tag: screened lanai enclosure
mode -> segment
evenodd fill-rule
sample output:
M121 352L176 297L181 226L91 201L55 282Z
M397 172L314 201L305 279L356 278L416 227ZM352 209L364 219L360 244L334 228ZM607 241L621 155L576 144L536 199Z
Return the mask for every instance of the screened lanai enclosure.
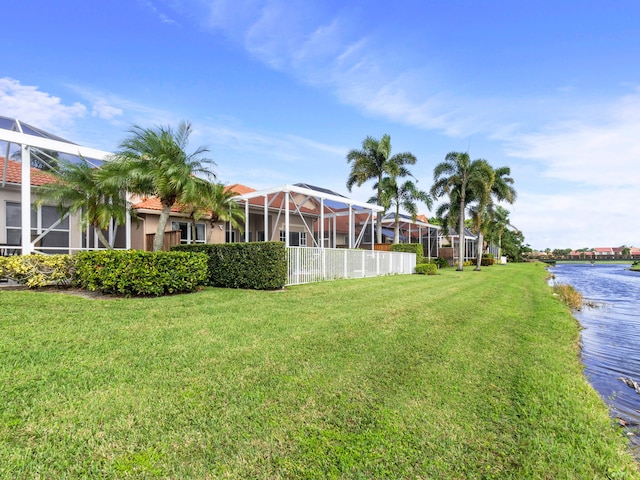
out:
M237 201L245 206L244 241L280 240L286 243L289 269L289 285L341 278L359 278L390 274L413 273L416 262L415 254L375 250L374 230L375 216L384 210L380 206L354 200L332 191L307 184L300 183L263 190L250 192L236 197Z
M0 218L0 254L67 253L94 247L98 240L88 231L83 231L80 220L80 215L61 215L55 205L36 205L37 195L37 187L53 181L50 171L55 171L57 162L62 159L68 161L78 161L82 158L98 166L110 153L79 145L16 119L0 116L0 207L2 211ZM130 220L120 232L115 224L108 232L109 240L115 246L117 241L122 248L128 248L130 244Z

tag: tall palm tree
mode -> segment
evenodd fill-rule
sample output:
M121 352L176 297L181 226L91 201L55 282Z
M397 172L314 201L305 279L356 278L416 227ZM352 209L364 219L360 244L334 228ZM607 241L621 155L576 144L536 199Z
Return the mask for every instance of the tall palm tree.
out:
M479 271L481 270L481 263L484 250L484 237L489 235L489 231L493 214L493 205L490 201L487 203L480 201L470 207L469 211L472 222L474 232L477 234L477 245L476 249L477 253L476 258L476 266L474 270Z
M505 231L509 224L509 211L503 207L498 204L493 211L493 220L492 218L490 233L498 245L498 256L501 257L502 255L502 238Z
M192 239L195 239L195 225L197 220L209 214L210 220L210 233L215 226L216 222L223 221L229 221L233 227L242 232L244 229L245 213L241 206L233 199L238 195L232 191L227 189L225 185L220 183L213 183L198 179L184 196L183 199L184 204L182 210L187 213L192 222Z
M496 169L492 169L492 174L490 180L490 186L488 190L480 193L483 195L475 199L477 203L473 208L473 213L474 227L478 233L477 256L477 264L475 270L480 270L481 260L484 247L483 236L488 233L496 214L496 210L497 202L505 201L511 204L515 201L517 194L513 186L514 180L510 176L510 167L501 167Z
M59 159L56 170L49 173L55 177L56 181L42 186L38 188L39 198L35 204L54 203L62 214L81 212L81 221L84 228L92 227L102 245L109 249L113 248L104 235L103 231L108 229L113 218L117 225L123 225L126 220L127 205L124 192L112 185L105 184L99 180L99 170L91 166L83 159L78 163L74 163Z
M351 164L351 170L348 177L346 185L350 193L354 185L360 186L369 180L376 180L374 187L378 191L375 198L378 205L382 205L383 195L383 179L384 175L406 176L410 175L405 165L412 165L416 163L416 157L409 152L399 153L391 156L391 144L389 135L385 133L380 140L367 136L363 142L360 150L353 149L347 153L347 162ZM376 223L377 235L377 243L382 243L382 215L378 215Z
M118 150L104 169L106 179L132 193L143 195L150 195L158 197L162 204L162 208L153 242L153 250L158 251L162 249L165 230L172 207L183 202L183 198L198 180L198 175L214 178L214 173L207 167L214 165L213 161L202 156L209 150L202 146L190 153L186 152L189 137L193 130L189 122L181 122L176 131L169 127L144 128L135 125L129 130L130 136L121 142Z
M394 218L395 222L393 243L399 243L400 208L404 209L412 218L415 221L417 214L417 202L424 202L430 210L432 206L432 200L428 193L418 189L416 184L410 180L406 180L405 182L398 184L398 177L386 177L383 179L382 196L383 206L387 209L393 206L395 207Z
M465 221L465 211L467 203L483 196L485 191L491 188L493 170L486 160L480 159L471 161L468 153L450 152L441 163L434 168L434 184L431 189L431 193L434 198L439 198L446 195L450 198L447 205L449 212L447 216L449 222L457 218L458 224L459 246L457 270L461 272L464 268L464 257L465 235L464 231ZM442 205L438 210L440 217L442 213Z

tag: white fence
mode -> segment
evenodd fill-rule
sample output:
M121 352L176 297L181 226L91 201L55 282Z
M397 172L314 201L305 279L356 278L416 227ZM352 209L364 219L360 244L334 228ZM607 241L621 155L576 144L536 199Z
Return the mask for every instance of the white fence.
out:
M287 247L288 275L288 285L302 284L337 279L372 277L381 275L398 274L413 274L416 264L416 253L406 253L382 251L295 247Z

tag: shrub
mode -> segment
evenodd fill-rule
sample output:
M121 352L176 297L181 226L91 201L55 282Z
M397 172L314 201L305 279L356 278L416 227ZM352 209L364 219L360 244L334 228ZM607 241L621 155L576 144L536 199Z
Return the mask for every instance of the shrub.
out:
M448 267L449 265L446 259L442 257L433 258L429 259L428 257L422 257L422 260L418 262L418 264L423 263L432 264L436 265L438 269Z
M572 286L567 284L557 284L553 286L553 290L554 294L558 296L560 300L571 308L575 310L581 310L583 305L583 298L581 294Z
M128 251L91 251L77 253L76 282L81 287L106 293L116 293L126 295L158 295L193 291L199 286L205 284L207 277L207 258L205 254L186 252L148 252L132 250Z
M422 244L418 243L409 243L407 244L394 244L390 247L392 252L396 252L415 253L416 255L416 260L418 263L423 259L424 253Z
M443 257L437 257L436 262L438 268L445 268L449 266L448 261Z
M415 270L415 274L436 275L437 273L437 265L433 263L421 263L416 265Z
M242 288L264 290L284 288L288 279L288 272L286 256L286 248L284 242L243 242L239 243L219 244L180 245L172 247L172 250L205 252L208 256L208 285L227 288Z
M494 256L493 254L486 253L482 255L481 262L481 266L490 266L494 264L495 263Z
M30 288L41 287L50 285L61 286L67 286L71 284L73 279L75 267L75 259L70 255L65 254L51 255L34 254L25 256L19 255L7 257L0 257L0 278L8 278Z

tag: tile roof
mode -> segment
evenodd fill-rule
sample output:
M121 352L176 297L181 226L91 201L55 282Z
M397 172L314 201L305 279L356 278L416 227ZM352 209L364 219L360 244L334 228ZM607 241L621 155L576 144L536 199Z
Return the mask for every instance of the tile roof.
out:
M133 207L134 209L145 210L162 211L162 203L158 197L143 197L139 202L134 204ZM173 205L170 212L174 212L178 213L182 211L181 206L179 205Z
M21 185L22 181L21 163L13 160L7 160L6 181L8 183ZM39 186L55 182L55 178L50 174L39 169L31 167L31 186ZM5 159L0 156L0 183L4 175Z
M250 187L240 184L236 183L236 184L229 185L225 187L225 191L231 191L239 195L243 195L243 194L255 192L256 190Z

